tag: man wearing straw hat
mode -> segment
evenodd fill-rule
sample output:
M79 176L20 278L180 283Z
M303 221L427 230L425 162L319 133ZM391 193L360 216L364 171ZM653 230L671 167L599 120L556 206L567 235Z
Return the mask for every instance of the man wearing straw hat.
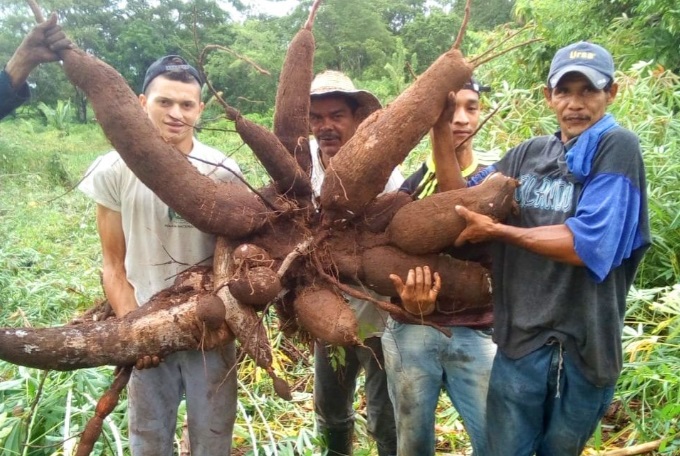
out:
M354 416L353 403L357 377L363 368L365 375L368 432L376 440L379 456L396 455L396 434L393 407L388 394L380 336L381 337L387 316L371 303L351 298L347 298L357 317L359 324L359 337L363 339L363 346L337 348L344 351L344 361L333 362L333 348L320 341L315 342L315 362L314 403L319 431L325 437L329 455L351 455L354 430ZM311 145L312 163L312 183L316 198L319 194L329 161L354 134L360 123L370 114L381 107L379 100L368 91L358 90L346 75L337 71L326 71L317 75L311 85L310 127L315 138ZM395 168L385 188L385 192L397 190L403 181L401 174ZM370 293L366 288L361 292Z

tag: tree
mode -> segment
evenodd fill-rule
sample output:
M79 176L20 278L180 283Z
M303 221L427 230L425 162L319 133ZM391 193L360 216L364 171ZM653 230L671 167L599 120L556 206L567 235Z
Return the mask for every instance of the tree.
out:
M315 29L317 48L315 56L315 68L322 69L334 69L342 71L356 78L362 78L365 72L373 77L381 73L388 56L395 50L394 38L380 15L380 11L373 4L360 0L326 0L321 6ZM302 5L291 15L294 19L304 14Z
M470 24L472 28L478 31L492 29L499 25L507 23L511 19L511 15L515 0L477 0L471 4L471 15ZM465 3L460 1L454 1L453 10L460 16L462 16Z

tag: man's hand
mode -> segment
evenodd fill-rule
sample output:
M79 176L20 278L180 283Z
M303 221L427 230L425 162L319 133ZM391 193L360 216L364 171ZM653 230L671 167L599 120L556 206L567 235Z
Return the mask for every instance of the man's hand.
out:
M137 360L135 364L135 368L139 370L151 368L156 367L164 360L156 355L147 355L142 357Z
M24 39L7 64L5 70L9 76L13 87L18 88L23 85L31 71L40 64L59 60L58 52L73 47L72 42L70 41L57 23L57 16L53 13L49 19L33 28Z
M432 275L428 266L424 266L409 270L406 282L405 284L398 275L392 274L389 276L392 281L405 309L410 313L420 316L425 316L431 314L435 309L436 298L441 288L441 279L437 271ZM432 283L432 277L434 277L434 286Z
M442 127L451 128L450 125L452 122L456 107L456 93L452 91L448 93L446 103L437 121L435 122L434 127Z
M458 214L465 219L467 225L455 241L454 246L459 247L468 242L473 243L477 243L495 239L495 235L497 224L488 216L477 213L457 204L454 208Z

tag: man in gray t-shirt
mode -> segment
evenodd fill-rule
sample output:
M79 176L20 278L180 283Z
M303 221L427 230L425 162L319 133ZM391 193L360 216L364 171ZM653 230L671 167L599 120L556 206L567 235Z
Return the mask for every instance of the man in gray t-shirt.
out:
M115 150L93 162L79 188L97 203L97 227L102 246L104 289L116 317L120 318L144 304L156 293L172 285L175 276L189 266L204 262L212 256L215 246L215 236L199 231L166 204L132 173ZM182 399L186 399L188 428L192 456L230 455L232 434L237 404L237 383L234 342L209 351L189 350L169 354L156 368L133 370L128 389L129 439L131 454L136 456L173 454L178 408ZM201 78L198 72L179 56L172 55L159 58L147 71L139 102L165 141L171 144L203 174L220 181L233 181L240 171L235 162L216 150L201 143L192 135L204 107L201 97Z

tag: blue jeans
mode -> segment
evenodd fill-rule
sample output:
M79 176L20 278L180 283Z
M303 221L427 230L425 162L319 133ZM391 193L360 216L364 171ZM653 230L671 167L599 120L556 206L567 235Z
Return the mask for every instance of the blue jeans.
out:
M394 406L397 425L398 456L433 455L435 450L435 413L441 389L445 389L453 405L461 416L470 438L475 456L486 456L485 431L485 414L488 383L496 346L492 341L490 331L482 331L464 327L448 327L452 333L451 339L430 326L399 323L390 318L382 338L389 390Z
M365 370L365 391L367 406L367 432L376 440L379 456L396 455L396 434L393 409L387 389L381 343L379 337L369 337L364 340L364 346L345 347L345 364L334 369L330 362L326 346L317 341L315 347L314 405L317 423L320 433L328 435L329 432L337 437L329 439L329 454L351 454L351 440L354 430L354 411L353 407L357 378L361 370ZM348 439L346 446L340 441L344 438Z
M529 456L535 454L539 456L576 456L580 455L597 424L604 414L613 397L614 386L598 387L588 382L562 348L561 344L556 341L516 360L511 359L498 352L493 365L487 405L489 448L489 456Z
M223 348L204 352L193 350L177 352L167 356L158 367L141 370L134 369L128 387L129 437L130 450L133 456L170 456L174 454L174 441L177 425L177 413L181 398L186 397L187 419L192 456L229 455L231 450L232 435L237 405L237 385L234 344L230 343Z

